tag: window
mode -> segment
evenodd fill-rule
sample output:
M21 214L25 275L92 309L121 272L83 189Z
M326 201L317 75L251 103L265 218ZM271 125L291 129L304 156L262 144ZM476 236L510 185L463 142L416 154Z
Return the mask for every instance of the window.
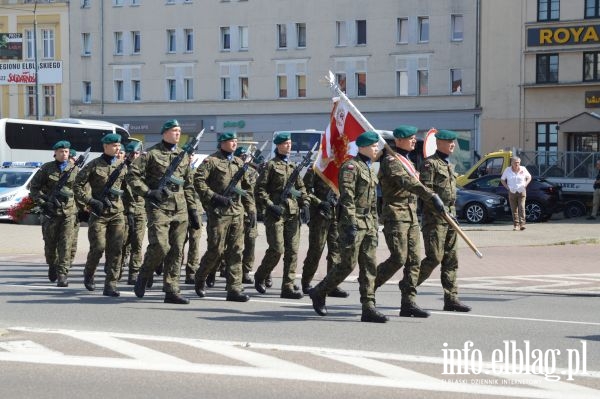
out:
M344 73L336 73L336 79L338 86L342 92L346 93L346 74Z
M240 98L243 99L248 99L249 93L249 84L248 77L241 77L239 78L240 92Z
M283 75L281 75L277 77L278 91L278 97L281 98L287 98L287 76Z
M89 33L82 33L82 55L87 56L91 55L91 34Z
M398 18L397 21L397 42L400 43L408 43L408 18Z
M176 96L176 80L174 79L167 79L167 90L168 100L171 101L176 101L177 97Z
M428 70L418 70L417 72L418 86L418 95L423 96L428 94Z
M27 116L35 116L36 114L36 90L35 86L27 86L26 89L26 112Z
M418 38L419 42L428 42L429 40L429 18L427 17L419 17L418 20Z
M221 49L224 50L229 50L231 49L230 36L230 28L228 27L222 27L220 28L221 34Z
M85 103L90 103L92 102L91 91L91 82L87 81L84 81L83 84L83 95L82 102Z
M336 21L336 45L339 46L346 46L347 44L347 33L346 22L344 21Z
M304 23L297 23L296 26L297 46L299 48L305 48L306 46L306 24Z
M167 52L172 53L176 52L176 31L173 29L168 29L166 33L167 33Z
M123 6L124 0L113 0L113 6Z
M285 24L277 24L277 32L278 48L281 49L287 48L287 29Z
M175 4L175 0L167 0L166 3L167 4Z
M367 43L367 27L366 20L356 20L356 44L359 45L366 45Z
M559 14L560 4L560 0L537 0L538 14L538 21L555 21L559 20L560 15Z
M141 101L141 81L139 80L132 80L132 100L135 102Z
M538 54L536 57L536 83L558 83L558 54Z
M248 27L246 26L240 26L239 29L239 49L242 50L247 50L248 48Z
M26 48L26 58L29 59L34 59L35 57L34 52L35 48L34 41L34 35L33 30L27 29L24 33L24 37Z
M367 95L366 74L367 73L362 72L360 73L356 73L355 75L356 87L356 92L358 97L365 96Z
M451 40L454 41L462 41L463 39L463 16L461 15L452 15L451 18L451 30L452 28L451 36Z
M194 98L193 83L193 79L187 78L185 79L184 80L184 91L185 99L186 101L193 100Z
M451 93L454 94L462 94L462 70L460 69L452 69L450 70L451 80Z
M304 75L298 75L296 76L297 96L299 98L306 98L306 76Z
M587 52L583 54L584 59L583 66L583 81L596 81L600 80L600 65L599 60L600 52Z
M231 82L229 77L222 77L221 79L222 95L222 99L226 100L231 99Z
M396 88L397 96L408 96L408 71L397 71L396 74Z
M123 102L124 100L124 90L123 81L121 80L115 80L115 98L116 102Z
M123 53L123 33L121 32L115 32L114 35L114 54L117 55L122 55Z
M89 8L90 6L90 0L81 0L81 8Z
M194 48L194 34L193 29L184 29L185 43L185 52L193 52Z
M43 85L44 101L44 116L55 116L55 90L54 86L48 85Z
M585 18L599 18L600 16L600 0L586 0L585 3Z
M43 58L48 59L54 59L55 50L55 46L54 42L55 38L53 29L42 29L43 49Z
M536 123L536 150L541 151L556 152L558 148L558 124L555 122L546 122L542 123ZM550 164L555 163L551 159L547 159L551 162L541 162L544 163Z
M141 35L140 31L132 31L131 33L132 47L132 54L139 54L141 50Z
M132 6L136 6L140 5L140 0L131 0L131 4Z

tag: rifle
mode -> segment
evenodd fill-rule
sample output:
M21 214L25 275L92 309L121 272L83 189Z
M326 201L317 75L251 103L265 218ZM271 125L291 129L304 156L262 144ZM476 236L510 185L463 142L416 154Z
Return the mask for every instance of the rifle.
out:
M125 167L130 165L133 162L135 154L132 150L127 156L123 162L117 166L117 167L111 174L107 180L100 197L100 201L101 201L105 209L114 206L111 200L111 197L116 196L120 197L124 191L113 187L118 178ZM90 212L96 216L101 216L92 211Z
M312 149L308 152L306 154L300 163L295 167L290 176L280 196L279 202L280 204L286 201L288 197L300 198L301 193L296 190L294 186L303 168L307 167L312 161L312 156L314 152L319 144L318 140L314 145Z
M61 202L58 197L65 197L65 195L61 192L69 180L71 174L76 167L81 168L85 163L89 155L91 148L92 147L88 147L85 152L86 153L80 155L76 160L73 166L63 173L54 187L52 191L48 197L46 202L50 203L53 208L61 206ZM42 216L49 219L54 216L54 212L48 208L42 209Z
M237 187L237 185L242 179L250 164L250 162L254 157L253 153L252 155L246 158L242 167L238 169L221 195L228 198L228 199L232 200L235 195L243 196L245 197L248 193L242 189ZM214 207L214 213L218 215L222 215L223 207ZM257 149L255 153L261 151Z
M182 150L171 162L160 181L159 181L157 189L163 191L167 190L167 184L171 183L180 186L183 184L183 181L173 176L178 167L185 157L190 155L194 153L197 147L200 140L204 133L204 128L197 135L197 136L186 143ZM160 205L151 200L150 202L154 207L158 208Z
M337 207L338 203L338 198L336 194L333 190L334 189L329 189L327 193L325 201L328 202L331 206L332 212ZM331 214L320 209L319 214L328 220L330 220L332 216Z

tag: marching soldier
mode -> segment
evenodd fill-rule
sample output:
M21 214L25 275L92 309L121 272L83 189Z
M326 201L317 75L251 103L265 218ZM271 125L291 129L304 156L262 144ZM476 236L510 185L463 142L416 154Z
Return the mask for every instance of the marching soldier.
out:
M163 290L165 294L164 303L188 304L190 300L180 295L179 278L188 221L197 229L201 228L196 207L191 171L187 154L180 159L182 149L178 145L182 131L177 120L173 119L165 122L161 128L162 141L150 148L148 152L135 160L127 176L127 181L134 193L145 198L145 205L148 221L148 245L133 291L138 298L142 298L157 266L164 262L164 279ZM174 160L180 160L179 164L174 168L172 177L162 188L159 184Z
M77 201L83 206L87 206L90 211L88 234L90 246L84 271L84 285L90 292L95 290L94 275L102 255L105 251L105 268L106 272L103 295L114 297L120 296L117 286L121 263L121 252L124 239L124 206L121 198L122 194L121 186L126 172L125 168L121 168L113 183L109 181L121 163L117 156L121 146L121 136L117 134L107 134L102 138L103 154L86 165L77 176L74 188Z
M358 154L343 164L340 169L339 174L340 205L339 210L339 229L341 262L333 267L322 281L309 292L315 312L323 317L327 314L326 303L326 294L336 288L353 271L358 261L359 269L359 286L362 308L361 322L371 322L384 323L389 319L375 308L375 293L374 284L376 272L376 251L378 243L378 226L376 204L376 191L377 179L370 165L378 153L379 134L370 130L361 134L355 141L358 148Z
M421 262L417 286L423 283L437 266L441 263L441 282L444 292L444 311L470 312L471 308L459 301L456 275L458 266L457 249L457 232L452 229L440 213L435 211L433 203L424 202L422 224L422 230L426 257ZM424 163L421 169L420 177L423 184L438 194L444 204L452 215L455 215L456 185L456 176L453 165L449 163L449 157L455 149L456 132L448 130L440 130L435 134L437 149L436 153L425 159Z
M420 228L417 213L417 196L426 201L431 201L438 212L443 212L444 208L440 198L418 180L418 175L407 155L415 148L417 127L404 125L393 130L396 149L404 164L392 154L386 154L380 160L380 167L378 177L382 190L383 202L381 220L384 226L383 231L390 254L389 258L378 265L375 285L376 289L385 283L404 265L403 272L404 276L400 284L402 295L400 316L407 317L411 316L424 318L429 317L429 313L416 305L415 300L420 267ZM406 169L411 170L412 176Z
M71 254L70 258L71 266L73 263L76 255L78 243L78 237L80 225L80 219L79 215L80 211L77 206L77 202L75 201L76 208L75 212L74 223L74 228L72 232L72 237L70 253ZM69 154L69 161L73 164L75 164L77 153L75 149L71 148Z
M202 228L203 227L202 218L199 217L200 228L198 229L193 228L190 223L187 233L188 250L186 259L185 272L185 284L195 284L195 274L198 270L200 258L200 244ZM193 177L200 163L194 156L190 156L190 166L192 175ZM198 215L202 215L203 211L203 207L199 196L197 192L194 194Z
M288 159L292 148L291 135L288 133L280 133L272 140L276 146L275 157L268 161L256 184L257 190L257 200L262 202L265 210L265 217L264 221L268 245L266 252L259 267L255 273L255 289L262 294L266 293L265 279L268 277L283 255L283 276L280 297L290 299L300 299L304 296L301 291L295 289L294 282L296 274L297 258L300 230L300 207L304 208L308 214L309 200L302 180L298 176L293 188L299 192L300 198L291 196L280 202L281 195L296 165Z
M46 216L42 220L42 233L44 241L44 249L46 261L48 265L48 277L51 282L57 281L57 287L68 287L67 278L71 264L71 253L74 227L77 212L73 192L73 186L78 171L78 167L69 162L70 143L66 141L58 141L52 148L54 152L54 160L44 164L32 179L30 187L30 195L36 204L41 207ZM51 198L59 179L66 173L70 173L68 180L59 192Z
M256 203L254 199L254 192L258 173L251 163L246 172L246 178L244 181L245 186L242 187L253 200L248 205L244 212L244 236L242 258L242 272L243 270L242 281L243 284L254 284L254 279L249 275L251 274L255 258L255 245L258 234L257 223L257 214ZM246 162L246 157L250 156L246 147L241 146L236 149L234 155Z
M207 218L207 249L201 260L195 276L195 290L199 297L205 297L206 278L218 268L222 258L227 264L227 294L226 301L245 302L249 300L249 296L245 294L242 282L242 274L241 255L244 230L243 221L244 206L250 206L249 202L253 202L253 198L246 193L242 194L226 193L225 191L238 171L243 168L243 161L235 157L234 153L237 147L237 137L235 133L227 132L218 136L219 150L207 157L199 167L194 178L194 186L206 206ZM245 179L243 175L238 182L233 182L237 187L233 191L241 192L241 182Z
M309 234L309 245L303 265L301 281L303 294L307 294L312 287L310 284L318 268L319 262L326 243L327 243L327 273L331 270L333 266L340 262L338 226L337 219L337 196L324 180L310 166L303 179L304 184L309 195L315 199L311 202L310 211ZM328 296L345 298L349 296L349 293L337 287L327 294Z

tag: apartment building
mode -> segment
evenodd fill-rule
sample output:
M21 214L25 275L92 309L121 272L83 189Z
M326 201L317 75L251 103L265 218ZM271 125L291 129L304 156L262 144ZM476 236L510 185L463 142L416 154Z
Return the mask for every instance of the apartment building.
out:
M414 124L424 131L432 127L455 129L461 133L460 146L467 154L479 144L479 125L477 40L478 36L478 0L433 0L375 1L341 0L320 1L266 0L77 0L70 3L71 116L109 120L127 126L133 134L150 142L159 141L160 126L165 119L175 117L182 122L186 135L205 128L207 133L201 142L204 150L213 150L218 132L235 130L242 139L261 141L271 138L274 130L325 128L332 105L330 89L319 81L330 70L335 73L341 87L372 124L378 129L392 129L399 124Z

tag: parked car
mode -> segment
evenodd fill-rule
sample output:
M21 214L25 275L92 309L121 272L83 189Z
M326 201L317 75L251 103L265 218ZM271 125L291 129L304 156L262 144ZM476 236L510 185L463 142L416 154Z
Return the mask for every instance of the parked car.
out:
M506 216L509 208L507 200L501 196L485 192L464 189L459 187L457 190L457 199L455 205L457 218L466 220L467 223L478 224L491 222L499 218Z
M0 220L9 220L8 209L19 203L23 198L28 196L29 192L29 183L41 165L41 162L4 162L0 171Z
M534 176L527 187L526 194L526 204L525 208L526 214L526 220L529 222L540 222L548 220L554 213L562 211L564 205L562 201L562 195L560 187L542 178ZM492 193L500 195L508 200L508 192L500 182L501 175L486 175L467 183L464 188Z

